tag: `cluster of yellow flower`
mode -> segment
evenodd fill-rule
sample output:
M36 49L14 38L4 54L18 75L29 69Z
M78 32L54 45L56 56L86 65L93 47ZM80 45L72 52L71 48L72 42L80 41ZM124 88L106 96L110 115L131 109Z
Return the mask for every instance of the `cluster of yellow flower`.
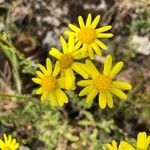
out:
M90 59L94 59L95 54L100 55L102 54L102 50L107 50L107 46L99 40L102 38L110 38L114 35L111 33L104 33L112 28L112 26L105 26L98 28L96 28L98 24L100 19L99 14L92 22L92 17L90 13L87 18L86 23L82 20L84 19L80 16L78 17L79 27L72 24L68 24L71 30L64 33L68 36L68 42L60 35L60 40L62 47L62 52L55 48L51 48L49 54L57 59L57 60L54 66L49 58L47 58L46 63L46 67L40 64L38 65L41 70L36 72L37 76L36 78L32 78L33 81L41 86L35 93L41 95L41 101L49 100L52 106L56 106L57 105L62 106L66 103L68 103L68 98L62 89L69 90L74 90L76 87L75 77L75 73L80 74L85 80L78 81L77 85L85 88L79 93L79 96L87 95L86 102L91 103L98 93L99 95L99 105L101 109L105 109L106 105L111 108L113 107L113 102L112 93L124 100L127 99L127 95L121 90L131 90L132 86L128 83L119 81L113 81L116 74L120 71L123 66L123 62L121 61L117 63L113 68L112 65L112 58L109 54L105 59L103 72L101 74L94 65L89 59L86 59L85 63L79 62L83 59L89 57Z
M150 136L147 136L145 132L140 132L137 137L137 139L136 146L131 145L128 143L124 141L121 141L118 147L116 141L112 141L112 144L107 144L107 148L110 150L147 150L148 147L150 143Z

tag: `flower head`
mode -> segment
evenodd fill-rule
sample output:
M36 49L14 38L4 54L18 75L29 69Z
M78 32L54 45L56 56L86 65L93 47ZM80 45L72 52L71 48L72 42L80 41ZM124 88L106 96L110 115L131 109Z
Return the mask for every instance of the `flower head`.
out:
M78 82L77 84L80 86L86 87L79 93L79 96L82 96L87 95L86 101L87 103L91 103L98 93L99 95L99 104L100 108L104 109L106 106L107 103L110 108L114 107L113 106L113 100L112 95L111 93L115 94L115 95L124 100L127 99L127 95L121 90L131 90L132 86L128 83L119 81L113 81L113 79L118 72L120 71L123 66L123 62L118 62L112 69L112 59L111 55L108 55L105 60L104 65L103 73L102 74L98 71L94 65L90 60L86 60L85 69L89 75L91 79L87 80L83 80Z
M81 49L79 49L80 45L81 44L75 44L74 38L73 36L69 36L68 40L68 44L65 40L61 35L60 39L63 51L61 52L57 49L56 48L52 48L49 53L57 59L58 59L57 63L60 67L59 66L59 71L60 71L62 76L65 77L66 81L66 89L71 90L75 88L75 77L74 72L78 73L79 74L84 78L88 78L88 74L86 73L82 67L83 64L77 61L80 59L82 59L86 57L86 55L83 55Z
M59 78L58 80L56 76L57 76L59 72L60 64L57 62L54 67L54 69L52 72L53 67L52 66L51 60L48 58L47 57L46 64L46 68L42 65L40 64L38 65L41 71L36 71L36 73L38 77L36 78L32 78L33 82L34 82L40 85L41 86L36 92L36 94L42 95L41 97L41 101L50 100L52 106L56 106L57 104L61 106L65 105L64 104L64 103L68 103L68 99L65 93L61 90L62 88L65 89L65 82L64 78Z
M86 53L88 53L91 59L94 59L94 52L99 55L101 55L101 48L105 50L107 50L107 46L101 41L99 40L102 38L110 38L114 35L111 33L104 33L112 28L112 26L108 25L109 26L105 26L98 28L96 28L99 22L100 18L99 14L92 22L92 17L90 13L87 18L86 23L84 23L83 19L80 15L78 18L79 26L81 27L78 27L72 24L69 24L69 28L73 31L66 31L66 34L69 35L73 35L76 39L79 45L83 45L83 51Z
M19 143L16 142L16 139L12 138L12 136L10 135L6 136L6 134L3 134L4 140L4 142L1 138L0 141L0 149L3 150L17 150L19 147Z

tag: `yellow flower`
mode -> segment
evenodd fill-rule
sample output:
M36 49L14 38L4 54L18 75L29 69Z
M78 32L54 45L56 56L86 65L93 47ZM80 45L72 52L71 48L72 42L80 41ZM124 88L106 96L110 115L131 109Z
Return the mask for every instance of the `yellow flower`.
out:
M0 139L0 149L3 150L17 150L19 147L19 143L16 142L16 139L12 138L11 134L10 136L9 134L7 138L6 134L3 134L4 140L4 141Z
M76 62L80 59L82 59L87 56L81 54L82 52L82 50L78 48L81 46L79 44L75 44L74 38L73 36L69 36L68 40L68 44L65 40L61 35L60 39L63 51L64 52L61 52L55 48L52 48L49 53L51 55L55 57L55 58L59 60L56 62L60 67L59 66L59 71L61 71L61 76L66 78L66 88L67 90L71 90L75 89L75 78L74 71L79 74L84 78L88 78L88 74L86 73L82 67L82 63L78 62Z
M123 62L118 62L112 69L112 59L111 55L108 55L105 60L104 65L103 74L99 73L99 72L94 65L90 60L86 60L86 63L84 67L91 79L87 80L83 80L78 82L77 84L80 86L86 87L79 93L79 96L82 96L87 95L86 101L87 103L91 103L98 93L99 95L99 104L100 108L104 109L106 106L107 103L110 108L114 107L113 106L113 100L112 95L111 93L115 94L115 95L124 100L127 99L127 95L121 90L131 90L132 86L128 83L119 81L113 81L113 79L118 72L120 71L123 66Z
M108 144L106 145L109 150L147 150L148 147L150 143L150 136L147 136L145 132L139 132L139 135L138 133L137 139L136 148L135 148L131 145L128 143L124 141L121 141L119 145L119 149L117 146L117 143L114 141L112 141L112 145L110 144Z
M65 93L61 90L62 88L65 89L65 82L64 78L61 78L57 79L56 76L58 75L60 66L59 65L58 63L55 64L53 72L52 69L53 68L52 65L51 60L48 58L47 57L46 64L46 68L42 65L40 64L38 65L41 71L36 71L36 73L38 77L36 78L32 78L33 82L34 82L40 85L41 86L36 92L36 94L42 95L41 97L41 101L44 102L46 100L50 100L52 106L56 106L58 104L59 106L63 106L65 104L63 103L68 103L68 99Z
M101 49L107 50L107 46L101 41L98 39L105 38L110 38L114 35L111 33L104 33L112 28L112 26L108 25L109 26L104 26L96 29L97 26L99 22L100 18L99 14L92 22L92 17L90 13L87 18L86 23L84 23L83 19L80 15L78 18L79 26L81 27L78 27L72 24L69 24L69 28L73 31L66 31L65 33L68 35L73 35L76 39L76 40L79 45L83 45L84 51L85 53L89 52L88 53L91 59L94 59L94 52L99 55L101 55L102 54Z

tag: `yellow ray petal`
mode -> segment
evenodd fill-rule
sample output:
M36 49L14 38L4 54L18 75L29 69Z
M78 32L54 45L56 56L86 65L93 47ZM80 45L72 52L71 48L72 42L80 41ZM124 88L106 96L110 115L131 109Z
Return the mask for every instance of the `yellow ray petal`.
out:
M80 48L82 43L78 41L75 45L74 50L75 51L79 49Z
M113 108L113 101L112 94L109 92L107 92L106 95L107 99L107 103L110 108Z
M6 142L7 144L8 140L6 134L3 134L5 144Z
M79 25L81 28L85 27L84 21L81 15L80 17L79 15L78 19Z
M92 59L93 61L94 57L94 53L91 47L92 46L88 46L88 52L90 59Z
M92 43L91 45L93 49L96 53L97 55L101 56L102 54L101 50L100 49L96 43Z
M32 78L32 80L33 82L41 85L41 79L37 78Z
M44 76L44 74L40 71L36 71L36 73L39 78L43 78Z
M59 74L60 70L60 64L58 60L55 64L53 73L53 77L54 75L55 77Z
M113 139L112 144L113 145L109 144L106 145L109 150L118 150L117 142L114 140Z
M117 73L118 75L118 72L122 69L123 65L123 62L121 61L117 63L112 69L109 76L112 78L114 78Z
M46 69L43 65L39 64L38 65L38 66L43 73L46 74L47 74L47 70Z
M125 90L131 90L132 88L132 87L129 83L120 81L113 81L112 84L114 87L119 88Z
M62 37L64 36L60 36L60 39L62 47L64 53L67 53L68 51L68 47L66 42L64 38Z
M66 89L65 78L60 78L58 79L57 80L57 84L59 88L61 88Z
M40 95L44 93L44 90L42 88L38 88L40 89L36 90L36 94Z
M112 59L111 55L108 55L105 59L103 73L105 75L109 75L111 70L112 64Z
M93 86L92 85L85 87L79 94L79 96L82 96L90 94L90 93L93 89Z
M90 13L89 12L86 22L86 26L89 27L91 25L92 17Z
M75 41L73 36L70 35L68 39L68 52L72 52L74 49L74 45Z
M104 26L97 29L96 30L97 33L101 33L109 30L113 27L110 25L106 26Z
M71 68L70 68L68 70L67 68L64 72L65 74L65 78L66 88L68 90L74 90L75 88L75 76Z
M113 37L113 34L111 33L101 33L97 34L97 37L100 38L109 38Z
M106 107L107 98L105 93L100 93L99 96L99 106L102 110L103 109Z
M11 145L12 138L11 135L8 135L8 139L7 144L10 145Z
M89 95L88 95L86 99L86 103L91 103L98 93L99 92L95 89L93 89Z
M55 93L56 92L52 92L51 94L50 92L49 98L50 96L50 101L51 105L55 107L57 104L57 99Z
M67 25L69 26L69 28L75 32L79 32L80 30L78 27L72 24Z
M100 20L100 15L98 15L94 20L91 25L91 26L94 30L97 26Z
M82 80L76 83L78 84L76 85L84 87L91 85L93 83L92 80Z
M60 89L58 89L55 91L57 99L59 105L62 106L65 104L63 103L68 103L68 98L64 92Z
M46 101L48 99L49 95L49 93L48 92L44 92L44 93L41 97L41 101L42 103Z
M89 77L87 73L86 73L82 67L82 63L76 62L74 62L72 66L72 69L80 75L85 79L87 79Z
M88 74L93 78L97 77L99 74L99 73L97 69L94 65L90 60L86 60L85 71L87 71Z
M112 93L117 96L121 99L126 100L127 99L127 95L119 89L114 87L111 88L111 93Z
M2 148L3 147L5 143L0 139L0 148Z
M55 48L51 48L51 51L50 49L49 54L58 59L62 56L62 53L60 52L58 52L60 51Z
M109 49L108 48L104 43L97 39L95 41L98 46L105 50Z
M70 36L71 35L75 37L77 37L78 34L75 32L69 31L65 31L65 35Z
M48 57L46 60L46 65L47 71L51 76L52 72L52 64L50 59Z
M146 144L147 136L145 132L140 132L137 137L137 147L138 149L142 149L146 150L147 148L146 147L147 145Z

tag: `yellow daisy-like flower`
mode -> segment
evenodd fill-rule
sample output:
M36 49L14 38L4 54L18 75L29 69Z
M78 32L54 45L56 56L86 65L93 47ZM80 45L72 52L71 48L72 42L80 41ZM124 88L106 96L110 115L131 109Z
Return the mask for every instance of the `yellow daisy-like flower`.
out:
M75 78L74 71L79 74L84 78L88 78L88 74L86 73L82 67L82 63L78 62L77 61L86 57L86 55L83 55L81 49L79 49L80 45L81 44L75 44L74 38L73 36L69 36L68 40L68 44L65 40L61 35L60 39L63 51L64 52L61 52L55 48L52 48L49 53L51 55L55 57L55 58L59 60L56 62L60 67L59 66L59 71L61 71L61 76L66 78L66 88L67 90L71 90L75 89Z
M65 33L68 35L73 35L76 39L79 45L83 45L84 50L85 54L87 51L91 59L94 59L94 52L99 55L101 55L102 54L101 49L107 50L107 46L101 41L98 39L105 38L110 38L114 35L111 33L104 33L112 28L112 26L108 25L109 26L104 26L96 29L97 26L100 20L100 15L98 15L92 22L92 17L90 13L87 18L86 23L84 23L83 19L80 15L78 18L79 26L81 27L78 27L72 24L69 24L69 28L73 31L66 31Z
M19 147L19 143L16 142L16 139L12 138L11 134L10 136L9 134L7 138L6 134L3 134L4 140L4 142L1 138L0 141L0 149L3 150L17 150Z
M104 109L106 106L107 103L110 108L114 107L113 106L113 100L112 95L111 93L115 94L115 95L124 100L127 99L127 95L121 90L131 90L132 86L128 83L119 81L113 81L113 79L118 72L120 71L123 66L123 62L118 62L112 69L112 59L111 55L108 55L105 60L104 65L103 74L99 73L99 72L94 65L90 60L86 60L86 63L84 67L91 79L87 80L83 80L78 82L77 84L80 86L86 87L79 93L79 96L82 96L87 95L86 101L87 103L91 103L98 93L99 95L99 104L100 108Z
M112 141L112 144L108 144L106 145L109 150L147 150L148 147L150 143L150 136L146 136L148 135L144 132L139 132L138 137L137 135L137 139L136 148L131 145L128 143L124 141L121 141L119 145L119 149L117 146L117 143L114 141Z
M65 89L65 82L64 78L61 78L57 79L56 76L58 75L59 71L59 67L60 67L58 63L55 64L53 72L52 69L53 69L51 61L49 58L47 58L46 63L46 68L42 65L40 64L38 65L41 71L36 71L36 73L38 77L36 78L32 78L33 82L34 82L40 85L41 86L36 92L36 94L42 95L41 97L41 101L44 102L46 100L50 100L52 106L56 106L58 104L59 106L63 106L65 104L63 103L68 103L68 98L65 93L61 90L62 88Z

